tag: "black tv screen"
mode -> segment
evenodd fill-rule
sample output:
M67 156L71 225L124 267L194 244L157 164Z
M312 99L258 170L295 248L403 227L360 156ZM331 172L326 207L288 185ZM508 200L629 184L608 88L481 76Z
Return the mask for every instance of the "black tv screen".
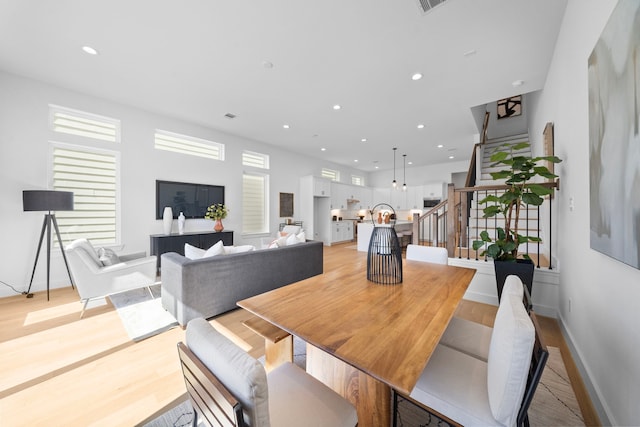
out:
M174 219L177 219L180 212L184 214L185 218L204 218L208 206L217 203L225 203L225 186L162 181L156 180L156 219L162 219L165 206L171 207Z

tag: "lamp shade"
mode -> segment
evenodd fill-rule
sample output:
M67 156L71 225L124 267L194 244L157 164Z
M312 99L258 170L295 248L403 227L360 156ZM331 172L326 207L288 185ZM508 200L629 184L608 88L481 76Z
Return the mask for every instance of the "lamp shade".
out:
M70 211L74 210L74 193L65 191L41 190L23 190L23 211Z

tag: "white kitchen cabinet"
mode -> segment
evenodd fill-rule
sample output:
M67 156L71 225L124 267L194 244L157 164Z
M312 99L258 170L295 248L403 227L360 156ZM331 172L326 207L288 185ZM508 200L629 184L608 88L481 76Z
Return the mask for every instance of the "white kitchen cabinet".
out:
M331 185L331 209L347 209L347 200L350 196L351 192L351 187L350 185L334 182Z
M441 200L445 198L445 188L446 184L442 182L434 182L432 183L428 183L423 185L423 198L430 199L439 199Z
M313 177L313 196L318 197L331 197L331 181L321 178Z
M336 243L353 240L353 221L332 221L332 237L331 242Z

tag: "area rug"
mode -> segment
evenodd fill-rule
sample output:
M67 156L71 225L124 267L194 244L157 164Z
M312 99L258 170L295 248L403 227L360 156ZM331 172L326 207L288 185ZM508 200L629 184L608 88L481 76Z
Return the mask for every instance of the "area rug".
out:
M153 294L153 299L146 287L108 296L120 317L126 331L131 340L135 341L139 341L170 329L178 325L176 319L162 307L160 295L161 289L159 284L150 287Z
M546 366L529 410L529 418L531 427L554 426L584 426L584 422L567 374L559 349L554 347L548 347L550 355ZM445 427L449 424L405 399L399 398L398 411L396 420L398 427ZM193 409L188 399L145 425L145 427L159 427L182 426L190 425L193 415ZM298 349L294 341L294 355L302 348L298 342ZM300 365L303 359L299 358L293 361Z

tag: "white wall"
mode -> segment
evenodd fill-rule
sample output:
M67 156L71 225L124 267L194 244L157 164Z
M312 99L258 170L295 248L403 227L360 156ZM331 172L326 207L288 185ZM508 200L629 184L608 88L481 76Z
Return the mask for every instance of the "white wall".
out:
M450 174L460 172L467 172L469 165L469 161L453 161L434 165L424 166L406 167L406 182L408 186L420 186L428 183L439 182L450 183L452 178ZM393 179L393 169L369 173L371 174L366 184L372 187L381 188L390 187ZM403 178L403 170L401 165L396 171L396 180L400 182ZM467 155L470 156L474 144L470 142Z
M559 291L559 319L580 366L587 375L585 379L592 393L604 424L623 425L636 425L640 419L640 365L637 358L640 353L640 271L590 249L589 194L589 148L587 60L615 5L617 0L570 0L568 4L544 90L536 100L530 119L530 130L536 147L540 147L544 125L550 121L555 123L555 153L565 161L558 168L562 186L557 194L558 256L562 262ZM574 199L575 209L569 210L569 199Z
M287 152L275 147L231 135L211 129L59 88L28 79L0 72L0 197L3 201L0 217L3 243L0 248L0 280L12 285L20 291L26 290L30 279L43 218L43 212L22 212L22 191L26 189L49 189L49 141L73 141L71 137L48 131L48 104L55 104L120 119L122 127L122 142L114 147L114 143L96 142L92 146L118 150L121 154L121 187L122 245L116 249L125 252L149 251L149 234L162 233L162 222L155 219L155 179L225 185L226 202L229 207L229 215L224 221L225 228L233 231L236 244L259 242L257 236L243 237L240 232L242 223L241 186L241 154L244 149L270 154L270 217L271 235L275 232L280 221L278 201L279 192L294 193L294 216L300 214L299 177L312 174L319 175L323 166L339 170L342 176L361 175L368 179L368 174L350 168ZM221 162L157 150L153 148L153 132L157 128L211 140L226 144L226 161ZM56 250L52 255L52 287L68 286L69 282L60 252ZM46 254L43 249L31 291L46 290ZM186 222L186 231L209 230L214 226L211 221L193 219ZM0 284L0 296L15 295L9 288ZM174 232L178 226L174 220Z

